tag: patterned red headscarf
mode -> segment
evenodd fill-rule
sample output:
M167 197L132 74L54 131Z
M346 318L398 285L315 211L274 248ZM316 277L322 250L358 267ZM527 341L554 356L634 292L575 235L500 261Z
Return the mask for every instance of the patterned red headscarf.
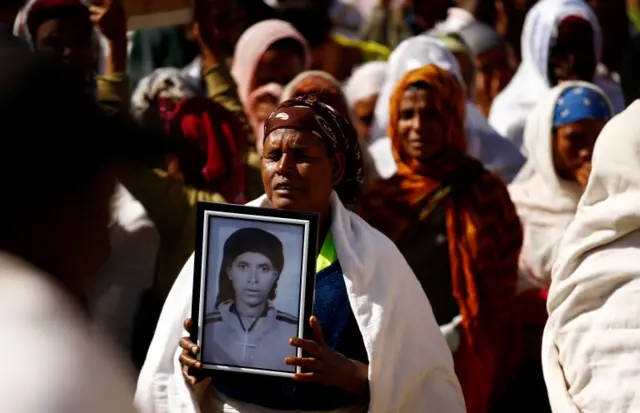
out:
M242 126L235 116L220 105L207 98L194 97L176 101L169 98L158 98L161 121L164 121L165 132L173 136L180 136L187 140L191 148L196 150L204 161L201 172L204 183L220 193L228 202L241 204L246 202L244 191L245 187L245 166L242 158L246 152L246 148L238 146L240 142L249 142Z

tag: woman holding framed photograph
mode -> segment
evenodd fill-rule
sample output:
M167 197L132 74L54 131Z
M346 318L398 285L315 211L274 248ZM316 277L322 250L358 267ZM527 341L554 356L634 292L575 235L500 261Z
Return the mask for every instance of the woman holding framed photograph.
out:
M344 117L331 108L312 99L300 98L284 102L267 118L261 168L266 194L248 205L318 213L320 239L324 241L317 257L314 311L310 321L314 339L292 338L288 344L305 352L304 357L286 357L285 364L303 367L303 372L292 375L294 379L222 372L214 372L197 405L193 392L196 379L188 374L188 368L201 366L194 356L201 350L184 336L183 323L191 315L194 259L189 260L178 278L166 302L146 361L140 375L136 397L137 407L144 412L164 410L175 412L264 412L288 410L350 412L354 411L385 412L465 412L465 404L454 370L452 356L435 320L428 301L416 277L398 250L390 240L344 207L343 202L350 203L360 190L362 179L362 159L355 129Z

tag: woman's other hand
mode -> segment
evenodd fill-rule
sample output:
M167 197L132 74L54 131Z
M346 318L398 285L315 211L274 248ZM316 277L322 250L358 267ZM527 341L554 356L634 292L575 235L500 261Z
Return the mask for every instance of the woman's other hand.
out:
M332 349L325 343L322 329L316 317L312 316L309 321L313 330L314 340L295 338L290 338L290 344L301 349L312 357L287 357L284 362L288 365L301 367L304 372L293 375L293 380L300 382L317 383L328 386L340 388L347 392L359 396L365 395L368 388L368 365L348 358Z
M202 378L190 375L189 368L201 368L203 364L194 358L200 353L200 348L191 341L189 337L182 337L179 342L179 346L183 349L182 353L179 357L179 360L182 366L182 374L186 381L192 385L196 385ZM191 331L192 321L190 318L184 321L184 327L187 332Z
M576 173L576 180L578 184L579 184L583 191L585 190L588 183L588 180L591 172L592 166L590 162L587 162L581 166Z

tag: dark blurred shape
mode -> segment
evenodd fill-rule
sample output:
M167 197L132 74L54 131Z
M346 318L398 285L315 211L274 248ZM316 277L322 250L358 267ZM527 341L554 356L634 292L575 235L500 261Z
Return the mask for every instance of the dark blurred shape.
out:
M623 92L626 106L628 106L640 97L640 33L632 38L626 53L622 59L618 72L620 76L621 87Z
M588 0L589 3L597 17L601 27L602 39L602 56L601 61L607 68L611 72L617 72L631 38L629 27L629 20L627 16L627 2L624 0Z
M4 35L7 31L11 29L16 16L25 3L25 0L0 0L0 36Z
M0 53L0 106L0 122L5 130L0 137L0 179L4 193L20 202L0 202L0 217L20 215L22 210L61 196L73 196L84 191L92 174L106 164L131 158L144 158L155 153L175 150L174 145L167 137L148 132L132 120L120 115L109 116L89 97L84 92L84 83L61 63L39 56L20 48L1 48Z
M277 11L280 19L288 22L298 30L308 42L311 48L315 48L324 44L330 35L332 28L332 24L330 16L330 9L331 3L326 0L280 0L277 7Z
M454 1L450 0L412 0L407 2L413 13L413 20L411 23L414 34L418 34L430 30L439 22L444 21L447 17L447 13L448 9L454 6Z

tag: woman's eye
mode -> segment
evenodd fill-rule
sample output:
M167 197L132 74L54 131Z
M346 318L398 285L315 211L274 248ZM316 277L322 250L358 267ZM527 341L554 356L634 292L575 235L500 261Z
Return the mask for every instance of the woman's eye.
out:
M248 266L246 264L242 263L237 265L240 270L244 270L243 271L247 269Z
M270 152L264 155L265 158L270 161L276 162L280 160L282 154L280 152L272 151L274 152Z
M401 112L401 118L404 119L409 119L413 118L414 114L414 111L412 110L404 110L402 111Z
M270 270L269 266L265 265L263 265L259 267L262 273L266 273L270 272Z

